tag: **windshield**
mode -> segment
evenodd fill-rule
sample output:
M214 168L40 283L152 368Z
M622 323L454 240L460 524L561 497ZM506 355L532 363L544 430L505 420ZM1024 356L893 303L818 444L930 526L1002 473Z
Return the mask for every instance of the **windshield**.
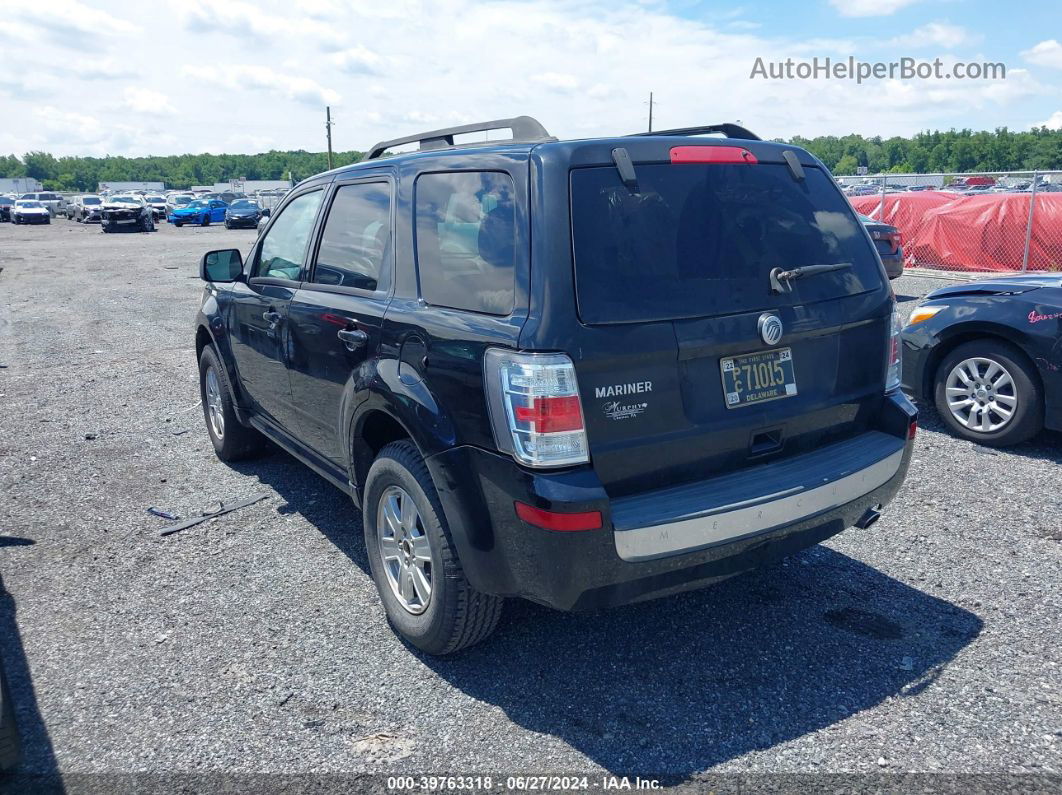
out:
M81 201L85 205L97 205L101 203L101 200L97 197L83 197Z
M13 204L13 202L10 198L6 197L0 197L0 205L9 206Z
M231 209L257 209L257 205L254 201L248 200L237 200L230 205Z
M131 196L116 196L110 198L109 201L113 203L140 204L139 200L135 197Z
M149 196L144 199L150 203L164 203L165 199L160 196Z
M187 206L189 208L204 208L209 206L209 202L205 200L196 200L188 203Z
M188 204L193 200L190 196L181 195L181 196L172 197L170 200L174 205L184 205Z
M785 165L751 164L636 165L637 191L625 187L615 167L573 169L570 176L574 254L579 313L586 324L664 320L736 313L755 309L825 300L872 290L881 285L880 266L848 202L821 170L805 166L806 179L798 182ZM792 294L774 295L768 289L771 269L846 262L850 267L796 282Z
M24 208L41 208L42 206L40 202L33 200L21 200L16 202L16 206Z

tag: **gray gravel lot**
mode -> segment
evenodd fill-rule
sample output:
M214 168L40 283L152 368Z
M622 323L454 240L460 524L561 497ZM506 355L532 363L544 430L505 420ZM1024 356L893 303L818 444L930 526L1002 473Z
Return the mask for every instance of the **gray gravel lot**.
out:
M0 227L0 569L9 594L0 596L0 652L12 683L30 770L43 772L214 771L572 772L670 774L681 780L712 772L933 771L1062 773L1062 662L1060 545L1062 440L1053 434L1005 453L979 448L946 435L931 409L924 411L917 452L904 491L871 531L853 529L778 566L741 576L708 590L592 615L568 615L513 601L493 639L449 661L417 656L391 633L374 594L354 509L343 495L282 452L231 468L214 458L199 408L192 322L200 294L196 259L206 249L249 245L255 232L161 226L156 234L112 234L58 219L50 227ZM165 539L157 533L167 522L145 513L150 505L188 515L265 489L268 500ZM905 307L942 282L904 276L894 287Z

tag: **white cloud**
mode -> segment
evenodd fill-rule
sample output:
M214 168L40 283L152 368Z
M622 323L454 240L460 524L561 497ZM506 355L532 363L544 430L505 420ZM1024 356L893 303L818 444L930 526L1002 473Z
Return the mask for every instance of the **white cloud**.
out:
M155 115L172 115L176 113L176 109L171 105L168 97L163 93L153 90L140 87L127 87L123 93L124 99L124 107L134 112Z
M913 4L919 0L830 0L830 4L836 8L842 16L854 17L888 16L905 7Z
M100 80L114 80L130 78L139 74L139 67L135 64L127 62L119 62L113 58L88 58L64 70L68 76L72 70L79 79Z
M266 40L281 40L287 45L293 37L313 40L317 46L327 49L334 49L341 47L346 38L340 29L315 19L300 16L292 17L268 13L265 4L254 4L237 0L174 0L172 4L188 29L201 33L221 32L244 38L248 36Z
M337 52L330 56L331 61L342 71L351 74L376 74L384 62L379 54L360 44Z
M939 22L933 22L920 27L907 34L896 37L891 40L890 45L896 47L923 48L937 46L949 49L974 43L981 40L982 36L973 34L963 27Z
M532 75L530 80L554 91L565 93L570 93L576 90L579 86L579 81L574 75L555 72L546 72Z
M0 31L13 38L24 38L27 29L48 39L63 46L81 50L98 48L102 39L113 38L135 34L140 30L138 26L121 17L77 0L49 0L48 2L10 3L3 8L4 24Z
M1032 126L1039 127L1046 127L1055 130L1062 130L1062 109L1053 113L1048 119Z
M750 5L741 13L705 11L699 18L675 15L666 0L393 0L385 4L351 3L344 0L175 0L171 3L123 5L121 19L141 30L97 37L102 54L80 56L49 38L29 16L0 14L0 47L6 61L24 67L0 78L0 150L41 148L57 153L161 154L176 151L250 151L256 147L323 150L325 104L334 105L336 149L364 149L375 141L451 124L525 114L536 116L558 138L614 134L646 129L648 92L655 91L654 127L676 127L739 119L763 137L833 134L910 135L924 129L1019 127L1056 111L1059 81L1038 83L1026 70L1008 69L1007 80L889 81L796 80L768 81L748 78L756 56L776 60L817 56L887 58L907 53L888 39L911 28L885 24L888 35L863 35L867 22L836 18L823 37L807 38L776 24L769 10ZM97 120L93 135L46 127L34 111L44 105ZM916 32L945 55L958 34L942 20ZM135 113L123 102L126 85L167 96L134 96ZM874 10L896 10L896 0L875 0ZM763 23L763 30L733 28L732 22ZM180 112L164 116L167 105Z
M266 66L209 64L209 66L187 66L182 69L184 75L203 81L204 85L225 87L231 90L244 90L249 89L276 94L286 99L317 106L339 104L341 97L335 90L324 87L312 79L278 72Z
M1024 59L1032 63L1039 65L1062 69L1062 43L1055 39L1051 39L1040 42L1030 49L1021 53Z

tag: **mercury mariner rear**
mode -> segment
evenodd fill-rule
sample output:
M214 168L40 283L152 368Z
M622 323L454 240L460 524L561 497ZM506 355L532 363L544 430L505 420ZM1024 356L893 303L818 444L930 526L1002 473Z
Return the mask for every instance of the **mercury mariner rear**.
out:
M462 445L428 459L470 585L484 593L521 596L563 609L592 609L698 587L795 552L853 526L870 529L906 475L916 427L916 410L899 390L900 350L893 294L869 236L825 168L809 153L728 128L729 139L664 135L539 144L530 149L530 240L529 309L517 348L491 348L484 360L485 387L497 451Z

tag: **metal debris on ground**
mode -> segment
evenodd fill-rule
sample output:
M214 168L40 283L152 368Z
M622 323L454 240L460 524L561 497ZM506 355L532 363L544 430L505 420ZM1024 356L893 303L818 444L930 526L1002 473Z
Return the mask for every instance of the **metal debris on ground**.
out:
M251 505L269 497L271 493L263 493L231 503L221 502L216 510L205 512L200 516L191 518L162 530L159 536L167 536L194 526L211 519Z
M154 507L149 507L146 511L150 514L172 521L180 519L180 515Z

